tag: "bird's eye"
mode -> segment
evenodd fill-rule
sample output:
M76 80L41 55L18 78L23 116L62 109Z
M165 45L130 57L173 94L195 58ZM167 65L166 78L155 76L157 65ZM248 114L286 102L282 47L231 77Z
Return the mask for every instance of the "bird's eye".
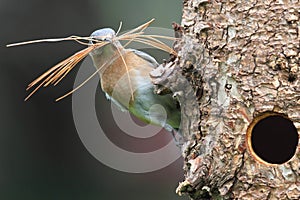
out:
M100 42L106 42L110 40L106 37L93 37L90 42L92 44L96 44Z

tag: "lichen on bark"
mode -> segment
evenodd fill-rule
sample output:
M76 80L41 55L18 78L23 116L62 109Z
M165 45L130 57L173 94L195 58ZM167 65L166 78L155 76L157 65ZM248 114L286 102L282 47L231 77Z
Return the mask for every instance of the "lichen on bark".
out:
M177 45L179 57L167 65L174 66L175 72L166 78L162 78L160 82L166 79L170 80L174 92L179 91L179 100L183 109L188 108L183 116L184 124L182 131L186 141L182 148L185 161L185 179L176 190L180 194L187 194L193 199L300 199L300 151L299 142L294 156L288 161L282 164L268 165L260 163L252 156L245 144L247 128L254 118L264 112L276 112L284 115L293 122L299 133L300 129L300 83L299 79L300 47L300 2L295 0L251 0L247 1L197 0L184 0L182 23L183 33ZM184 89L177 90L180 84L176 78L178 74L182 75L193 89L193 93L195 97L192 106L186 101Z

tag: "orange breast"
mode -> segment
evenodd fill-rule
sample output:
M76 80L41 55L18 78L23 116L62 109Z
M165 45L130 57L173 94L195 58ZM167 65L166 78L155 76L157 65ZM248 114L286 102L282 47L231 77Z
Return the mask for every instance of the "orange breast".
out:
M118 93L126 93L130 92L130 81L132 88L138 87L138 80L145 79L145 81L149 81L150 77L149 76L149 72L153 69L151 65L146 61L129 50L125 50L123 55L124 61L118 54L118 57L113 60L109 65L105 67L105 71L101 73L101 82L102 90L111 96L114 90L118 87ZM131 78L129 82L128 76ZM124 60L126 64L125 66Z

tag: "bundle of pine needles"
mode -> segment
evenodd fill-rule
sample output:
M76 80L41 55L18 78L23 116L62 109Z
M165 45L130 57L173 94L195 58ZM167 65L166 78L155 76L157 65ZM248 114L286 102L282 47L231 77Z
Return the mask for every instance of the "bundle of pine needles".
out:
M35 87L31 93L24 99L27 100L41 87L46 87L50 85L57 85L72 69L92 51L97 48L100 48L109 43L108 41L102 41L92 37L70 36L65 38L45 39L36 40L17 43L7 45L7 47L19 46L24 45L43 42L50 42L69 41L67 40L75 41L88 47L76 53L64 60L60 62L48 70L29 84L26 90L30 90L31 88ZM121 23L119 28L114 39L120 41L129 41L123 46L125 47L132 42L137 42L148 45L157 49L162 50L174 55L178 54L170 47L158 39L176 40L175 38L166 36L154 35L148 35L144 34L144 30L155 20L153 19L144 24L123 34L118 36L122 23ZM97 70L81 84L72 90L56 100L57 101L62 99L76 91L100 71L103 66L102 66ZM124 59L120 50L118 48L118 52L121 57L127 69L126 63ZM131 87L131 93L133 98L133 92Z

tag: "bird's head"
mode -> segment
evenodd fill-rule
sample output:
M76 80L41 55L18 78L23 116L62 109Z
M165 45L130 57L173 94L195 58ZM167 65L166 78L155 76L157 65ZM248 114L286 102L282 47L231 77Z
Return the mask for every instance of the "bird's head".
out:
M91 45L95 44L98 42L105 42L109 43L105 45L105 46L97 48L90 53L92 57L93 56L102 55L104 51L106 51L110 52L115 50L114 46L118 45L119 43L118 41L114 40L116 36L116 34L114 30L110 28L102 28L104 29L100 29L93 32L90 36L92 39L90 42Z
M110 28L102 28L104 29L100 29L93 32L93 33L89 36L95 40L97 40L107 42L112 42L112 41L116 34L114 30ZM95 41L91 41L91 44L95 43Z

